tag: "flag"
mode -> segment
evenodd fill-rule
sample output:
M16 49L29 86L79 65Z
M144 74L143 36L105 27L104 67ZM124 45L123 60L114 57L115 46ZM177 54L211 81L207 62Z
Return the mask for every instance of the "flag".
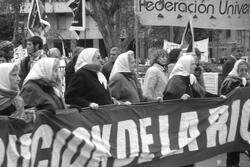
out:
M69 0L67 3L68 5L71 9L73 13L74 17L71 25L69 29L69 30L73 31L77 39L79 39L80 33L80 31L85 31L85 18L86 20L85 12L86 14L85 5L85 0Z
M185 51L187 52L194 52L194 36L193 29L191 21L191 19L189 19L189 20L186 27L185 26L185 30L182 37L181 45L181 49L187 50Z
M61 40L62 44L61 42L62 46L62 56L65 57L66 57L66 54L64 44L64 42L65 41Z
M43 3L39 0L33 0L32 4L32 8L31 9L28 17L28 21L27 24L28 30L32 36L37 35L43 38L45 38L44 36L46 32L50 29L50 23L48 22L48 18L45 12L45 8Z

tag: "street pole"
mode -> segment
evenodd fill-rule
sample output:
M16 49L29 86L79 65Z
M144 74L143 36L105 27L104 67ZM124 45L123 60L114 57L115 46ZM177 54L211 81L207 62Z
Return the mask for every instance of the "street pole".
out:
M136 66L137 70L135 71L137 71L137 75L138 75L139 59L139 46L138 31L138 4L137 0L134 0L134 9L135 19L134 24L135 24L134 28L135 38L136 54L135 52L136 60Z

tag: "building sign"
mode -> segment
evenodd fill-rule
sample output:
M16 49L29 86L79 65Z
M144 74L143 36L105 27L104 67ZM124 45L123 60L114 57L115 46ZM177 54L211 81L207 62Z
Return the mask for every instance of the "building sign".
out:
M250 29L250 0L138 0L138 13L140 20L143 25L157 25L180 26L185 26L187 23L190 14L192 19L193 26L199 28L222 29L246 29L244 30Z

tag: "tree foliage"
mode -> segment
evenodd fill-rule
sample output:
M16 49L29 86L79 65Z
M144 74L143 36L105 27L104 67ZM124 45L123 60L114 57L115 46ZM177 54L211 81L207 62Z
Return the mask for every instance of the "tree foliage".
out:
M8 40L12 40L13 44L17 43L17 40L21 40L17 38L18 34L17 32L20 14L20 10L21 6L24 1L25 0L1 0L0 3L0 35L1 39Z
M90 15L96 22L101 33L102 34L105 45L107 51L109 51L111 47L115 46L119 46L122 50L122 51L126 50L129 45L134 38L134 17L133 0L125 0L127 1L121 0L91 0L87 2L90 4L89 9L87 6L87 15ZM122 31L123 33L123 40L121 40L120 35Z

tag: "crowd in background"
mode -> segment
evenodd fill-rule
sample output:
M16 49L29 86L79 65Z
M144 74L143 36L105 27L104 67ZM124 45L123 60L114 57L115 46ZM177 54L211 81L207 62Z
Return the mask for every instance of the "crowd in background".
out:
M151 65L146 72L143 85L142 86L138 80L134 51L129 50L122 53L119 47L113 47L110 51L109 60L106 64L102 65L102 57L98 48L90 48L76 47L73 52L73 56L69 62L65 62L65 70L61 70L60 66L60 62L64 60L60 52L57 48L51 48L47 52L43 50L43 42L41 38L37 36L33 36L27 40L27 50L28 56L22 59L20 64L10 63L13 56L14 45L8 41L0 41L0 114L24 119L29 121L33 119L35 110L42 110L51 114L64 111L63 109L75 107L78 108L89 107L95 110L101 105L115 104L116 105L130 105L134 103L149 102L157 102L161 103L163 100L176 99L186 100L190 98L218 97L226 98L227 94L239 87L245 87L250 85L249 69L249 65L245 60L241 59L242 53L240 47L236 46L232 47L232 54L225 63L223 67L223 81L221 85L219 95L212 94L206 91L203 76L203 69L200 63L201 52L196 48L194 53L187 54L180 49L172 49L169 53L163 49L156 49L149 57ZM239 152L228 153L227 166L239 166Z

